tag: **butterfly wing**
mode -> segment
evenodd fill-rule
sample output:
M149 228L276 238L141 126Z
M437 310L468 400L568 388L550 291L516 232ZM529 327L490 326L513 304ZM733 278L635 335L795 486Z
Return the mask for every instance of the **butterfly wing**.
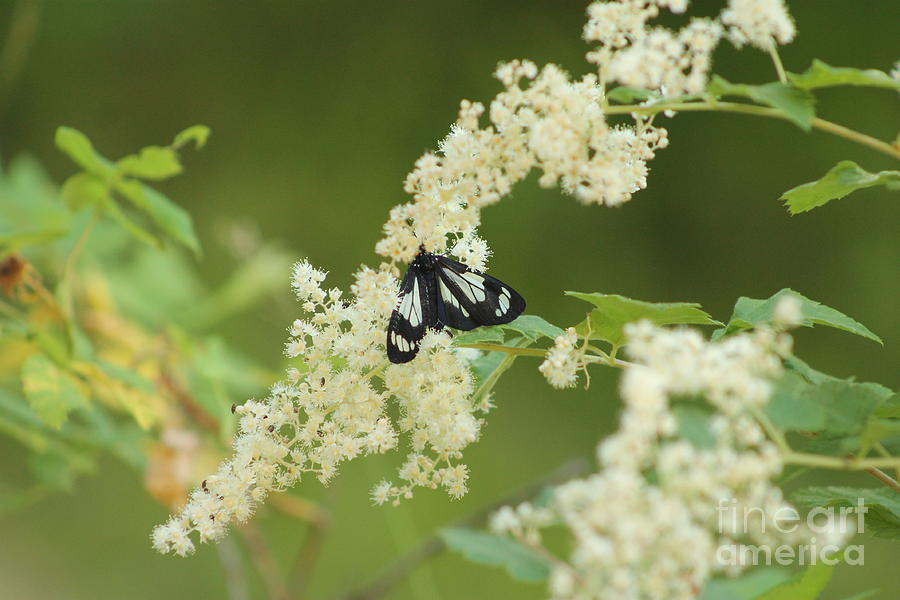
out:
M504 324L512 321L523 312L526 304L524 298L513 289L497 279L444 256L437 255L435 269L437 284L437 317L445 325L462 330L470 330L479 326Z
M401 285L397 305L392 313L387 333L387 353L390 361L397 364L407 362L413 359L418 351L420 343L428 328L437 326L433 273L426 273L416 261L409 266Z

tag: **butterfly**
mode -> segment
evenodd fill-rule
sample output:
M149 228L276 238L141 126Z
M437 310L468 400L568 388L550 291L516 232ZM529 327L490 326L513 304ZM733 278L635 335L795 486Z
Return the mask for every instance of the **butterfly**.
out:
M442 255L428 252L421 245L418 254L409 266L401 284L397 304L392 314L387 332L387 353L390 361L397 364L409 362L416 356L422 339L429 328L437 330L447 327L467 331L482 326L510 323L524 311L526 302L519 293L495 278Z

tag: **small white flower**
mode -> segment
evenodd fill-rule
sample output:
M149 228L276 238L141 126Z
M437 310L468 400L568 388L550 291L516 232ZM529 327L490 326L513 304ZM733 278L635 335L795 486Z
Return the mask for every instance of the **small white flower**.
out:
M552 386L559 388L567 388L574 387L577 382L577 370L581 367L580 360L582 354L576 347L578 337L575 329L570 327L565 333L555 338L554 346L538 368Z
M740 47L747 43L767 52L775 42L782 45L792 42L796 32L794 23L783 0L729 0L727 8L721 13L721 20L724 25L729 26L729 37L736 47Z
M802 306L802 301L796 295L790 294L785 294L779 298L775 305L773 312L773 320L775 324L785 328L796 327L802 325L804 321Z

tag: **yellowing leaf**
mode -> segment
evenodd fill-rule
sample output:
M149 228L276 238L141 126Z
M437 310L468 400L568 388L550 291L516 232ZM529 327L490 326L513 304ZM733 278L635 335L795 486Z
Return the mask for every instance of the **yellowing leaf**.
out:
M98 399L110 406L128 412L141 428L147 429L158 421L160 412L160 403L155 395L151 384L136 374L132 374L131 382L127 381L121 375L126 370L108 365L104 368L95 363L81 362L73 362L71 366L73 370L83 375L90 384L92 391ZM141 382L139 387L129 384L134 381Z
M21 375L24 393L34 411L48 426L59 429L67 419L69 414L73 409L86 406L87 402L82 389L70 374L63 372L45 355L38 353L28 358L23 365Z

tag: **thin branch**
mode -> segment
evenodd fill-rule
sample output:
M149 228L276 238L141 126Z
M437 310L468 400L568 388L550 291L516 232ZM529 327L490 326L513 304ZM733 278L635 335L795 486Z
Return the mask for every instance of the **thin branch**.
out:
M251 600L249 589L240 551L233 538L229 536L218 543L215 547L225 575L226 588L229 600Z
M296 557L287 582L289 592L288 596L293 600L299 600L307 596L309 585L326 540L329 528L329 520L311 523L305 540Z
M544 358L549 351L545 349L512 347L497 344L482 343L464 344L457 347L470 348L488 351L495 351L505 353L509 355L530 356ZM610 357L603 353L603 356L598 356L596 361L588 361L592 364L606 365L621 368L635 367L635 363Z
M512 355L531 356L544 358L548 351L543 349L513 347L496 344L480 343L474 344L464 344L457 347L470 348L488 351L497 351Z
M778 109L748 104L725 102L662 102L644 106L638 105L619 105L607 107L605 114L630 114L634 113L651 115L666 111L685 112L728 112L788 120L788 116ZM900 148L896 148L888 143L838 124L819 118L812 118L811 125L815 128L869 147L900 160Z
M269 497L269 506L290 517L305 521L309 524L307 535L298 553L287 578L288 596L293 600L298 600L304 598L308 591L308 587L322 550L330 527L331 519L329 512L318 503L286 493L278 493Z
M42 0L19 0L13 9L9 29L6 36L6 42L0 54L0 110L4 110L9 101L9 97L16 79L21 72L37 34L42 8Z
M866 470L870 468L891 468L900 467L900 457L865 458L861 459L850 457L841 457L791 451L782 454L784 464L791 464L845 470Z
M433 535L422 542L387 568L367 586L338 597L337 600L374 600L384 596L397 585L408 577L410 573L423 563L444 551L445 545L439 536ZM590 467L585 459L576 459L566 463L537 481L451 524L450 527L471 527L482 524L493 512L505 505L518 503L532 498L541 490L549 485L561 483L586 473Z
M870 467L865 469L868 473L896 491L900 492L900 483L881 470L876 467Z
M287 590L284 584L284 578L268 543L256 524L252 521L249 521L238 528L245 540L250 557L265 587L270 600L288 600Z

